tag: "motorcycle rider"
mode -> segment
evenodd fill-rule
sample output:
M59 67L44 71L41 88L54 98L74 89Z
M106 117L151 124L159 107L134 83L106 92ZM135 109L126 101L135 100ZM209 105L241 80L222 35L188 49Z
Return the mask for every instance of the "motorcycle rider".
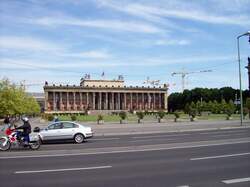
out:
M18 131L17 135L17 139L20 140L21 140L21 137L24 137L24 142L26 145L29 141L29 135L31 132L31 126L29 122L29 119L27 117L23 117L22 119L23 123L23 125L19 127L15 128L17 129L21 129L23 130L22 132Z

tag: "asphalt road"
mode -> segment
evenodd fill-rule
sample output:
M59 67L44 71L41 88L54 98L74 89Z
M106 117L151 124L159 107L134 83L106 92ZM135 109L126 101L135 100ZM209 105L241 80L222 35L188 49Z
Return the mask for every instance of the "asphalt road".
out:
M203 131L176 133L159 133L155 134L96 137L85 143L76 145L71 143L63 144L49 144L43 145L39 151L15 150L0 153L0 182L1 186L66 186L103 186L107 187L114 186L140 186L145 187L150 186L190 186L202 187L211 186L240 186L238 187L250 186L250 128L244 129L235 129L211 131Z

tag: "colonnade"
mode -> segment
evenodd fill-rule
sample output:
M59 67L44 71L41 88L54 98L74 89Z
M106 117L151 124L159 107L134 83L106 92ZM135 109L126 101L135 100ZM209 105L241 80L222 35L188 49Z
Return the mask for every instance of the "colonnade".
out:
M112 92L79 92L75 91L75 92L66 91L68 92L50 91L46 93L46 100L45 107L47 111L73 111L96 110L154 110L162 110L166 109L166 93L162 92Z

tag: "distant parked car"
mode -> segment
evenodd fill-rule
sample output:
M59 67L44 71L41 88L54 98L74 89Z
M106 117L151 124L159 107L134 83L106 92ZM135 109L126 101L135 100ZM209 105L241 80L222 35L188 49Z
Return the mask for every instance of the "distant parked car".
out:
M77 143L81 143L84 142L85 139L93 137L93 133L91 127L84 126L80 124L74 122L68 121L61 121L57 122L54 122L51 124L46 128L41 130L37 129L35 130L39 131L39 135L42 142L52 141L59 140L73 140Z

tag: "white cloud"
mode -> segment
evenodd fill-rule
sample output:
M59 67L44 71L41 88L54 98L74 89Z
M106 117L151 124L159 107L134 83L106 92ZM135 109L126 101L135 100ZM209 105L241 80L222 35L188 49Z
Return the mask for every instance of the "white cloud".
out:
M70 57L79 58L83 58L98 59L107 59L112 57L112 55L104 51L85 51L87 52L77 53L72 53L60 54L63 56Z
M189 3L182 1L168 1L164 3L162 1L161 6L155 4L146 4L148 3L142 4L129 2L125 3L116 3L113 1L100 1L99 4L100 6L104 6L135 16L141 17L147 20L159 22L169 21L164 18L176 18L188 20L197 21L208 23L217 24L227 24L245 26L250 26L250 18L249 14L241 13L239 9L238 12L232 14L228 14L221 9L220 10L220 14L212 12L217 8L209 5L210 9L205 10L206 7L199 6L199 3L195 4ZM227 4L229 4L227 0ZM225 1L223 4L225 5ZM213 3L216 4L218 3Z
M231 55L226 56L222 56L210 55L208 56L197 56L182 58L170 58L166 57L150 58L142 57L139 61L135 59L129 59L129 58L121 60L122 59L117 59L109 60L109 62L105 62L101 61L93 60L92 61L88 60L80 61L82 60L74 61L74 63L68 62L55 62L57 61L49 62L51 61L42 62L37 60L25 59L20 59L8 58L0 59L0 64L2 69L17 69L38 70L43 71L47 70L52 71L56 69L63 72L63 71L67 72L69 68L76 69L72 71L77 71L82 68L98 68L102 67L103 68L108 67L106 68L113 67L149 67L164 66L174 64L190 64L212 62L218 62L227 60L231 61L235 59Z
M28 23L37 24L41 25L54 27L57 26L76 26L85 27L96 28L105 29L113 31L133 32L142 33L150 33L148 34L157 33L162 33L166 31L164 31L158 27L154 26L154 25L141 22L130 21L112 20L84 20L75 18L63 17L59 19L51 17L42 17L44 18L30 19L26 19L27 24Z
M73 47L72 46L72 44L67 43L58 45L54 43L52 43L52 41L43 40L38 38L31 37L9 36L0 36L0 52L3 54L17 54L28 57L32 57L35 52L37 58L43 57L44 53L46 53L46 57L50 57L50 59L58 59L61 57L79 58L86 59L107 59L112 57L112 55L105 50L94 50L77 53L71 50L69 46Z
M35 38L29 37L10 36L0 36L0 47L3 49L9 49L20 50L39 51L55 51L62 50L63 48L51 42Z
M172 45L182 45L180 46L185 45L189 45L191 42L187 40L158 40L153 44L158 45L167 45L165 46Z
M134 6L135 5L131 3L127 3L121 4L119 0L118 4L117 1L112 1L98 0L97 3L99 7L108 7L118 11L126 13L132 15L144 18L144 19L155 22L164 22L164 20L158 16L150 14L149 14L146 12L141 10L140 7Z

